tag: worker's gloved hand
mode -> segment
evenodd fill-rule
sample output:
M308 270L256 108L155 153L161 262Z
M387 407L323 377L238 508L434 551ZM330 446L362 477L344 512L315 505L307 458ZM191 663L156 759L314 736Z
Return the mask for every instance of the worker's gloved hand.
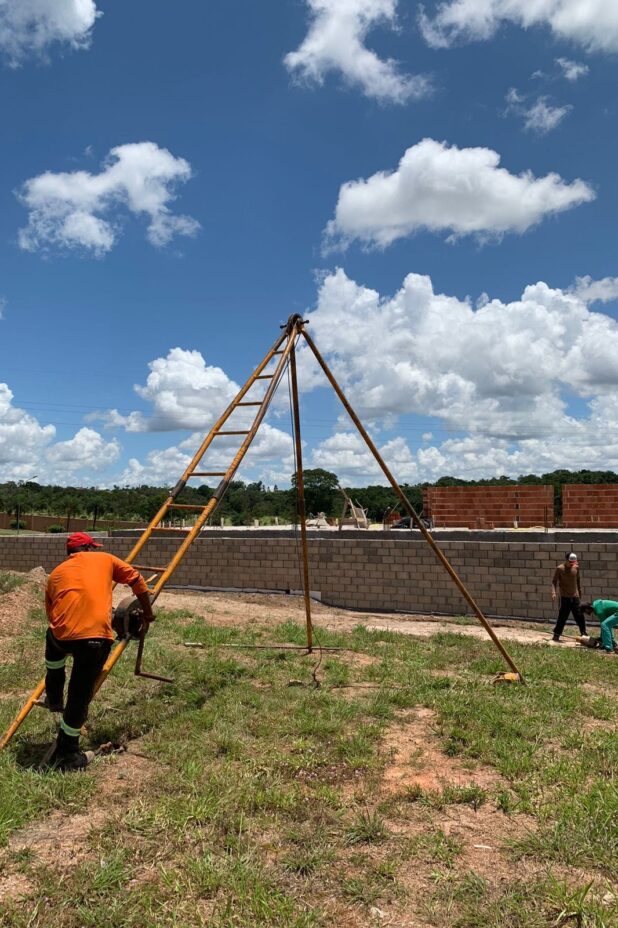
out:
M136 595L138 600L143 632L145 634L148 632L151 622L153 622L155 617L153 613L149 593L144 593Z
M147 634L149 630L151 622L154 621L154 615L151 611L147 616L142 610L139 614L140 620L140 633Z

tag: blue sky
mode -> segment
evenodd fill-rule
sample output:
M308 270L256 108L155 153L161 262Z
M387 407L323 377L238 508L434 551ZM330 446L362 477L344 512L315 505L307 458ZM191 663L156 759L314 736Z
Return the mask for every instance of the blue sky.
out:
M0 296L0 478L82 484L175 483L193 446L253 368L291 312L307 312L311 328L400 479L416 481L451 473L466 477L541 472L559 467L618 467L618 410L615 141L618 14L608 7L592 19L586 0L541 0L533 20L524 0L452 0L420 6L407 0L231 0L111 3L104 0L32 0L28 8L9 0L0 13L0 104L5 127L0 155ZM327 467L357 485L380 479L305 358L301 364L306 465ZM288 415L283 397L242 476L284 485L292 471Z

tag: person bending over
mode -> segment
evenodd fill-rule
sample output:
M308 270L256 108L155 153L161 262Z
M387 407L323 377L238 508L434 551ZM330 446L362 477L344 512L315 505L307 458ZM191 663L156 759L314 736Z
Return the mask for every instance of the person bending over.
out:
M63 712L57 739L49 764L52 768L66 771L83 769L94 757L93 753L79 750L80 729L86 720L96 681L110 652L114 634L112 630L112 591L114 582L130 586L142 609L142 618L147 627L154 618L146 583L137 570L113 555L99 550L102 546L86 533L74 533L67 538L67 558L49 574L45 597L45 605L49 626L46 637L45 652L46 677L44 705L53 712ZM73 665L68 687L66 703L64 703L65 665L68 654L72 656Z
M615 647L613 636L613 629L618 626L618 602L610 600L603 600L600 599L587 603L582 604L581 608L583 613L587 615L594 615L600 620L601 638L601 647L607 653L614 653Z

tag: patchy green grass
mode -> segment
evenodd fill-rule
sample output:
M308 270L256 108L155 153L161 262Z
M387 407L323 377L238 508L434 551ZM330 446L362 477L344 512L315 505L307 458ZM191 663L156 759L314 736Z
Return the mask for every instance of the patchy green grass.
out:
M0 595L5 594L23 585L26 581L26 579L18 574L7 571L0 571Z
M147 643L146 667L175 678L170 686L134 678L131 657L124 657L92 706L88 737L93 747L106 741L123 742L132 750L150 759L150 776L141 786L105 793L100 784L114 774L114 758L98 760L91 771L75 776L37 773L33 766L54 733L51 717L34 711L0 761L0 866L26 876L32 886L26 898L8 897L0 914L1 928L239 928L324 928L376 924L375 909L384 910L392 921L444 928L607 928L618 923L618 907L606 890L618 871L618 750L616 737L618 661L586 652L514 644L512 652L526 674L527 685L492 687L488 681L501 664L490 643L449 633L423 640L359 627L349 634L318 631L320 642L372 657L359 663L348 652L325 653L316 690L310 674L318 659L295 651L235 650L224 645L265 643L265 632L217 627L180 612L160 614ZM481 788L472 781L429 791L415 786L394 797L380 793L385 756L379 749L385 728L402 724L401 709L430 708L445 767L451 757L493 769L500 785ZM86 841L86 859L71 867L61 854L56 865L42 862L35 849L5 850L12 834L32 822L44 823L52 810L68 816L86 809L106 810ZM43 616L35 610L0 667L0 724L4 728L42 671ZM448 833L444 820L490 815L492 829L505 839L494 852L504 865L501 881L470 866L463 835ZM268 641L303 643L303 628L289 620L271 630ZM204 650L184 648L183 641L205 644ZM523 880L520 865L524 859L530 878Z

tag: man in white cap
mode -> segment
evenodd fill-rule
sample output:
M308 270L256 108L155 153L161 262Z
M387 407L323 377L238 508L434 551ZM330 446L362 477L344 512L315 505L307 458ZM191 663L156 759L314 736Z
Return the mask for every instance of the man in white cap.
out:
M559 597L560 603L558 618L553 633L553 642L560 642L565 625L571 613L577 624L581 635L586 635L586 627L585 618L580 608L581 592L581 581L577 554L571 552L566 556L565 561L557 566L552 579L552 603Z

